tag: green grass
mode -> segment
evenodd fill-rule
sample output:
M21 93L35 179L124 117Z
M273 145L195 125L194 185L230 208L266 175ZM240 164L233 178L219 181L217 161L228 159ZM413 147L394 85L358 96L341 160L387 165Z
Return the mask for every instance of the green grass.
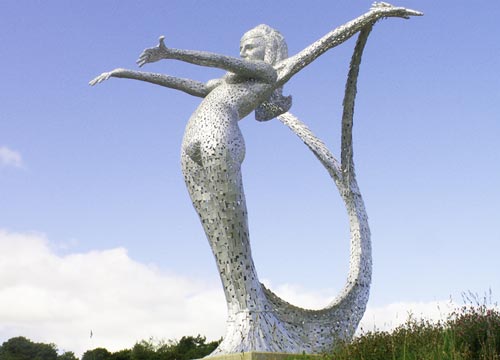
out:
M366 332L354 339L349 343L338 345L331 354L325 355L325 358L333 360L484 360L500 360L500 312L494 308L477 304L464 306L451 314L447 320L435 323L425 320L416 320L410 316L406 323L389 332L381 331Z

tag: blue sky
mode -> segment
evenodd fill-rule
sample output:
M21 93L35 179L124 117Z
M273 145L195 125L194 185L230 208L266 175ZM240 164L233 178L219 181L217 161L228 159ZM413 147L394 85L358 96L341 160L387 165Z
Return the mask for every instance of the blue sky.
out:
M135 61L144 48L156 45L159 35L165 35L167 46L211 51L237 56L241 34L262 22L281 30L293 55L329 31L369 9L372 1L215 1L181 0L140 2L108 1L6 1L0 3L0 41L4 47L0 61L0 258L5 266L0 277L0 303L10 309L0 313L0 342L16 335L27 335L79 351L89 346L87 332L93 326L96 341L110 348L133 346L133 341L149 337L180 337L190 331L221 337L224 326L224 302L213 258L184 186L178 159L184 126L200 100L172 90L130 80L112 79L93 88L86 84L99 73L118 67L136 69ZM378 22L368 41L360 73L354 133L354 149L358 180L368 212L372 234L374 268L370 307L390 317L393 304L418 304L431 312L436 302L452 298L459 303L463 290L481 294L491 289L495 301L499 300L500 207L500 80L499 3L495 1L404 1L395 4L423 11L426 16L409 20L391 19ZM306 147L277 120L258 124L251 115L240 123L248 147L243 172L254 260L261 278L307 307L335 295L345 280L349 257L347 216L332 181ZM339 122L345 77L354 42L350 41L328 52L296 76L284 89L295 100L291 111L300 118L339 155ZM151 302L164 302L155 313L134 318L142 324L132 334L103 316L110 311L97 300L88 300L81 292L99 291L103 298L115 299L118 293L129 297L121 311L142 313ZM170 61L147 65L144 69L203 81L223 75L223 71ZM72 332L86 341L63 337L64 323L55 309L63 297L77 307L65 310L64 319L75 320L89 313L99 314L94 323L86 323ZM176 323L165 307L193 303L199 304L185 309L186 319ZM106 280L103 274L116 268L114 260L126 270ZM143 294L140 301L130 300L136 292ZM378 325L391 320L379 314ZM82 281L86 270L96 276ZM213 310L200 313L197 305ZM44 280L38 286L33 274Z

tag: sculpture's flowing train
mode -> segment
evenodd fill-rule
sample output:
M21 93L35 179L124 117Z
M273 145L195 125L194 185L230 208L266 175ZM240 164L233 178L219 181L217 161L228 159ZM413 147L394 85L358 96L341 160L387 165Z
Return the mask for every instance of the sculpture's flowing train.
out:
M363 50L372 26L367 26L360 32L351 61L346 86L343 107L341 145L341 163L338 162L323 142L314 135L305 124L288 111L277 118L292 130L308 147L323 165L334 181L345 204L349 218L351 239L350 250L350 266L346 284L341 292L333 302L322 310L307 310L288 303L261 284L267 303L271 305L270 309L290 338L277 337L276 324L260 330L260 338L268 338L267 344L274 344L273 349L268 346L262 350L296 353L319 353L331 349L338 340L345 341L351 339L364 313L368 299L371 280L372 268L370 233L365 209L355 176L353 158L352 133L354 106L357 89L357 81ZM212 355L234 352L234 346L238 347L245 342L243 331L235 331L238 327L237 323L238 313L231 314L231 307L229 321L231 326L226 334L225 341ZM244 313L251 322L258 322L263 313ZM227 345L231 349L224 349Z

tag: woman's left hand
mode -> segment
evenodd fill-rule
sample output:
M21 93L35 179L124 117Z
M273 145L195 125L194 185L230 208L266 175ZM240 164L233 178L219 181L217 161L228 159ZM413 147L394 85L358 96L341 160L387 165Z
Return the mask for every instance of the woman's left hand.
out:
M164 36L160 36L158 46L150 48L145 49L141 54L139 58L136 62L140 67L148 63L156 62L162 59L166 58L167 54L168 54L168 50L164 43Z

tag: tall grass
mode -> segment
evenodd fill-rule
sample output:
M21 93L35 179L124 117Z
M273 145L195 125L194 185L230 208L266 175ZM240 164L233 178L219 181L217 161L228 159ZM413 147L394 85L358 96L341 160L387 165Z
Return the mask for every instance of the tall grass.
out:
M428 320L416 320L411 315L405 323L390 332L384 331L376 331L366 332L359 336L349 343L338 345L326 358L334 360L500 360L500 311L496 308L483 303L470 303L452 312L446 321L432 322Z

